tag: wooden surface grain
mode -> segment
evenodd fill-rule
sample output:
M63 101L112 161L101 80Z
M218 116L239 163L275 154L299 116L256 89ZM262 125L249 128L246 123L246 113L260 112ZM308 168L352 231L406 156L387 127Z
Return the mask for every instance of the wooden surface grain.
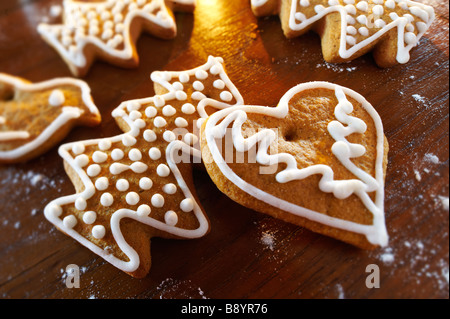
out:
M0 166L0 298L284 298L449 298L449 214L448 207L449 185L449 17L448 0L420 0L435 7L437 20L413 50L410 63L387 69L378 68L369 54L345 65L326 64L322 59L318 35L309 33L299 38L288 40L283 36L278 17L256 19L251 13L249 0L199 0L195 14L175 14L179 33L175 40L164 41L145 34L136 42L141 65L134 69L121 69L100 61L96 62L84 79L91 87L93 97L103 116L102 124L94 128L75 128L63 142L117 135L120 131L111 116L111 111L124 100L153 96L154 92L149 76L154 70L184 70L203 64L209 55L224 57L228 74L243 96L246 104L274 106L287 90L299 83L317 80L329 81L351 88L366 97L380 114L390 146L389 161L386 183L386 219L390 240L389 247L368 252L241 207L220 193L203 170L195 171L195 181L200 200L211 221L212 232L204 238L187 241L152 239L153 265L149 276L143 279L133 279L57 230L45 218L42 210L51 199L73 193L73 186L66 175L56 147L42 156L25 164ZM59 55L42 40L35 29L40 21L57 21L49 9L62 3L56 0L0 1L0 71L23 77L35 82L71 74ZM77 264L81 270L80 288L67 288L65 268L70 264ZM368 289L365 284L369 263L380 266L381 282L379 289Z

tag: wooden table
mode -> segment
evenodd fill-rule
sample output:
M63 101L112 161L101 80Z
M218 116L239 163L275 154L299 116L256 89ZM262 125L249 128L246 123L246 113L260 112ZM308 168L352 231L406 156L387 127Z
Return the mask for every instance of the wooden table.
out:
M285 92L298 83L316 80L330 81L353 89L367 98L380 114L391 146L386 184L386 216L390 242L388 248L365 251L241 207L218 191L204 170L195 171L195 181L200 200L211 220L212 232L204 238L187 241L153 239L152 244L153 267L145 279L133 279L57 230L44 218L43 209L51 199L73 193L73 186L66 175L56 147L44 155L25 164L0 166L0 298L278 298L449 298L449 292L449 92L448 77L449 73L448 0L420 0L434 6L438 18L414 51L410 63L387 69L378 69L370 54L342 66L323 62L318 35L310 34L288 41L282 34L279 21L276 17L257 19L252 15L248 0L199 0L195 14L176 14L179 35L173 41L164 41L143 34L136 45L142 61L137 69L122 69L97 61L84 79L91 86L93 97L103 116L103 123L94 129L78 128L73 130L64 142L121 134L110 113L121 101L155 95L148 75L154 70L184 70L203 64L209 55L223 57L230 77L242 94L247 104L274 106ZM35 82L71 74L59 55L42 40L35 28L44 19L53 22L50 7L62 3L57 0L0 1L0 71L23 77ZM67 289L65 268L70 264L80 265L81 276L80 288ZM379 265L381 275L380 289L366 288L366 267L370 264Z

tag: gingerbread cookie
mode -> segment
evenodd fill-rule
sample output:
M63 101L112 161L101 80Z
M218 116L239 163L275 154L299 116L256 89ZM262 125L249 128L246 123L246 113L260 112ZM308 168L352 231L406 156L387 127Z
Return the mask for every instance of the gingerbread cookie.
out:
M137 67L139 59L135 46L136 41L143 30L161 39L171 39L175 37L177 32L173 11L193 12L195 8L196 0L112 0L93 2L83 2L71 0L65 0L63 4L64 8L63 24L51 25L43 23L38 26L38 31L44 39L50 45L55 48L67 64L74 75L83 77L88 71L96 56L115 65L125 67Z
M409 51L417 45L420 39L430 26L435 17L433 8L417 2L406 0L269 0L251 0L253 12L257 17L279 14L284 34L289 38L297 37L310 30L317 32L321 38L324 59L328 62L347 62L372 51L376 63L381 67L387 67L408 62L410 58Z
M192 164L201 160L200 150L194 146L198 143L198 127L207 116L216 110L243 103L241 96L224 71L222 58L210 57L205 65L188 71L174 72L155 72L151 75L157 96L124 102L112 112L120 128L126 133L114 137L77 142L61 146L59 152L64 161L66 170L76 188L76 194L56 199L47 205L44 212L47 219L58 228L118 268L136 277L145 277L151 266L150 241L151 237L176 238L200 238L209 232L209 222L196 197L192 175Z
M202 127L201 141L203 161L212 179L221 191L232 199L246 207L307 228L313 231L333 237L360 247L369 249L387 244L388 238L384 218L384 181L387 163L388 144L383 132L381 119L373 107L359 94L349 89L326 82L311 82L296 86L287 92L276 107L250 106L238 106L220 111L210 116Z
M97 108L93 103L89 87L84 81L68 78L58 78L34 84L22 78L0 73L0 163L15 163L29 160L45 152L66 136L73 126L78 125L94 126L100 123L101 117Z

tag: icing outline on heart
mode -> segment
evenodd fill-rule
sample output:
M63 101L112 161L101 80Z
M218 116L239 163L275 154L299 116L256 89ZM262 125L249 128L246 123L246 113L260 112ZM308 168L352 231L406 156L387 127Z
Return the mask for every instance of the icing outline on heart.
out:
M388 242L388 236L385 224L384 211L384 174L383 169L384 147L384 138L382 122L377 112L361 95L350 89L326 82L310 82L301 84L289 90L282 98L277 107L253 106L244 105L222 110L210 116L204 127L204 135L213 160L223 175L243 191L259 200L284 211L328 226L364 235L370 243L375 245L386 246ZM341 122L333 121L328 124L328 131L336 141L332 149L333 153L348 170L356 175L360 180L345 180L335 181L330 167L326 165L314 165L298 170L296 160L292 155L285 153L269 155L268 149L272 141L276 140L276 133L271 129L266 129L246 139L242 135L242 125L247 121L247 113L254 113L281 119L287 116L289 109L289 101L297 94L305 90L318 88L334 90L339 102L335 109L336 118ZM232 133L233 144L237 152L246 152L258 142L259 146L255 161L262 165L273 165L281 162L287 164L286 168L277 174L276 179L279 183L285 183L297 179L303 179L314 174L323 174L318 186L323 192L333 193L336 198L344 199L353 194L357 195L361 200L366 208L373 214L373 225L365 225L329 216L294 204L274 196L248 183L233 172L219 150L216 139L223 139L227 128L233 122ZM346 94L355 99L374 121L377 138L375 172L375 178L355 166L349 159L361 156L365 151L361 145L350 143L344 138L350 134L364 132L367 128L361 120L347 115L354 110L351 104L346 98ZM367 192L377 192L374 203ZM348 124L345 128L341 123Z

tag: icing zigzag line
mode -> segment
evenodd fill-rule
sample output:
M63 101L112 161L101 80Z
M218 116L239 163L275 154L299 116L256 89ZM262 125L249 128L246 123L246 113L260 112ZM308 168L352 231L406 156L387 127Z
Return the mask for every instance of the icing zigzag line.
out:
M383 189L384 185L380 158L383 159L383 139L381 121L376 113L365 104L368 111L376 123L378 136L377 150L376 179L355 166L349 159L361 156L365 151L362 146L349 143L344 137L353 133L365 131L366 127L365 123L358 119L347 115L353 110L351 103L346 99L343 88L328 83L312 82L312 84L302 84L288 91L275 109L261 106L238 106L213 114L206 124L205 135L214 160L224 175L241 189L253 196L271 205L292 213L330 226L364 234L372 244L387 245L387 232L384 225L384 193ZM278 118L284 118L289 111L289 101L297 92L314 85L335 90L339 103L336 108L337 118L343 121L349 127L344 127L339 123L340 129L336 131L337 123L331 122L329 126L330 133L336 141L332 150L335 155L347 169L362 180L334 180L334 172L329 166L320 164L298 169L296 160L292 155L285 153L269 155L269 147L277 138L276 133L270 129L263 130L247 138L242 135L242 126L247 120L247 113L257 113ZM373 225L363 225L324 215L277 198L245 182L230 169L217 147L215 139L223 139L231 122L233 144L237 152L246 152L258 144L258 151L256 155L256 163L269 166L283 163L288 166L276 175L277 182L284 183L295 180L300 180L316 174L323 175L318 185L322 192L333 193L336 198L344 199L353 194L357 195L366 207L373 215ZM372 201L368 193L376 191L376 204Z

